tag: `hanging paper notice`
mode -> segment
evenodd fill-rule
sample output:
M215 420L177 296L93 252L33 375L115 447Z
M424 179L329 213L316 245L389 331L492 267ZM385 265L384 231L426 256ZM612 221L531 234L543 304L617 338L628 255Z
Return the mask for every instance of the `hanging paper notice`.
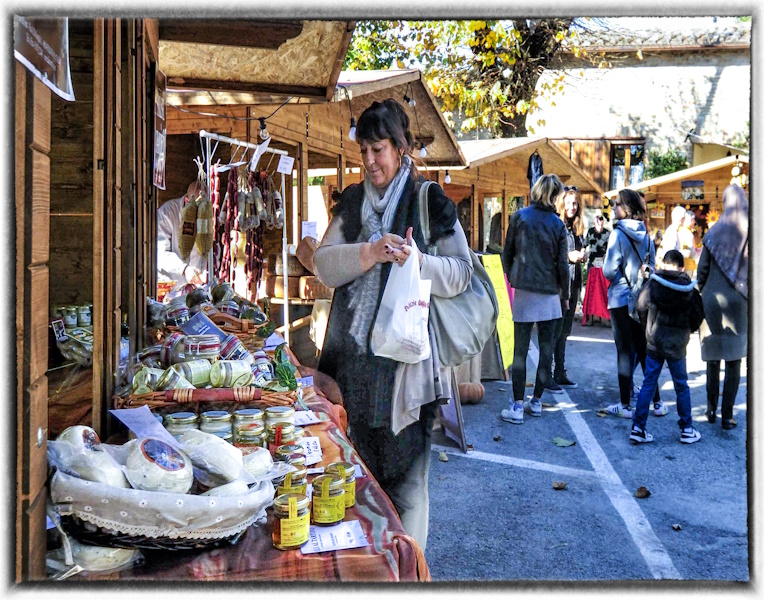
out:
M113 409L109 412L118 419L139 438L146 437L156 438L166 442L174 447L178 447L178 442L157 420L146 405L133 409Z
M265 152L269 145L271 139L269 136L263 143L258 145L253 156L248 169L252 172L255 172L258 163L260 158Z
M317 231L317 221L302 221L301 235L301 239L304 239L306 237L311 237L318 240Z
M281 155L280 158L277 169L277 172L287 175L291 175L293 167L294 162L294 158L285 155Z
M367 547L369 543L358 520L348 521L330 527L322 527L310 526L309 540L301 548L301 553L306 554L354 548Z
M14 57L58 96L67 101L75 101L71 77L69 53L68 18L42 18L14 16L13 28L14 44Z

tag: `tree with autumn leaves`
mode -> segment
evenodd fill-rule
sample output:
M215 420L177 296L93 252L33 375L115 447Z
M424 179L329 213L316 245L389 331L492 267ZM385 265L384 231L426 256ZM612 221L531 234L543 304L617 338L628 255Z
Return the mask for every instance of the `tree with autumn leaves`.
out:
M395 65L399 68L418 68L422 70L427 82L440 103L445 116L452 126L458 122L462 134L477 129L488 130L495 137L518 137L535 133L526 127L526 117L538 108L537 99L564 92L564 73L537 89L538 81L544 70L562 65L562 52L567 50L578 58L586 58L586 52L578 42L579 31L588 28L587 19L554 18L542 19L439 21L358 21L344 67L350 70L383 69Z

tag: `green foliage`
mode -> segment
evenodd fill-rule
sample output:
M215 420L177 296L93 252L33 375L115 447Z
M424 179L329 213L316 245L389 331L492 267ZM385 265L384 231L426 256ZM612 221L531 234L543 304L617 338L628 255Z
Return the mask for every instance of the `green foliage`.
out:
M458 112L463 118L461 128L464 132L478 128L489 129L493 134L506 137L526 135L525 118L539 108L536 100L562 92L564 86L563 75L536 91L536 84L543 71L559 59L563 49L567 48L577 57L586 58L586 52L578 43L579 25L573 26L574 19L435 21L358 21L343 68L350 70L420 68L449 122L453 124L453 115Z
M275 330L276 326L271 320L267 324L259 328L256 333L258 337L267 339Z
M686 157L675 149L672 148L663 153L656 150L652 150L648 152L647 165L644 178L649 179L673 173L683 169L688 168L689 165Z
M308 185L310 186L319 185L319 186L324 184L324 177L322 176L315 176L313 177L308 177Z
M290 390L294 390L298 388L295 375L297 369L291 362L285 349L286 345L285 343L278 346L275 351L275 358L276 362L274 370L278 383L286 387Z

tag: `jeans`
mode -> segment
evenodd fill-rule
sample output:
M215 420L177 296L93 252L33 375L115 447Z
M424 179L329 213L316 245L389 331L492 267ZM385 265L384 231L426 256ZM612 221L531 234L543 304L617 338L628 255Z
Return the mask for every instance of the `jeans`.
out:
M533 396L539 399L551 378L551 366L553 349L558 325L561 319L553 319L536 323L538 332L539 356L535 386ZM526 360L530 344L531 334L534 323L530 322L514 322L514 357L512 367L513 396L515 402L522 402L525 390L526 370Z
M612 330L617 352L618 380L621 404L626 407L630 405L633 377L633 355L636 354L636 359L642 366L643 373L646 373L645 359L646 355L646 342L644 330L641 325L629 317L627 306L610 309ZM652 400L656 404L660 401L660 394L657 385Z
M733 406L739 388L740 378L741 360L734 361L725 361L725 375L722 398L722 420L730 420L733 416ZM717 408L719 392L721 361L707 361L707 381L706 385L707 393L707 412L715 413Z
M692 426L690 389L687 383L686 358L672 359L647 354L645 361L645 374L643 384L639 394L633 420L633 424L643 429L645 428L650 406L650 400L658 386L658 381L664 361L668 364L677 398L677 412L679 416L678 425L682 429Z

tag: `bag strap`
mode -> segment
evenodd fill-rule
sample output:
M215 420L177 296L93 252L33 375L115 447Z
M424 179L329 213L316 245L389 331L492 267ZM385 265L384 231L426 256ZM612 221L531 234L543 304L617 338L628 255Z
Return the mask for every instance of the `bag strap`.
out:
M419 184L418 201L418 208L421 228L427 253L432 253L430 245L431 234L429 218L429 204L428 193L430 185L434 182L427 180Z
M646 253L644 259L641 259L641 264L645 265L648 259L651 249L653 241L648 237L648 248ZM629 236L622 232L625 237L629 241L636 253L638 258L640 257L640 253L633 241ZM619 266L626 280L628 286L631 287L632 285L627 276L622 264L619 265Z

